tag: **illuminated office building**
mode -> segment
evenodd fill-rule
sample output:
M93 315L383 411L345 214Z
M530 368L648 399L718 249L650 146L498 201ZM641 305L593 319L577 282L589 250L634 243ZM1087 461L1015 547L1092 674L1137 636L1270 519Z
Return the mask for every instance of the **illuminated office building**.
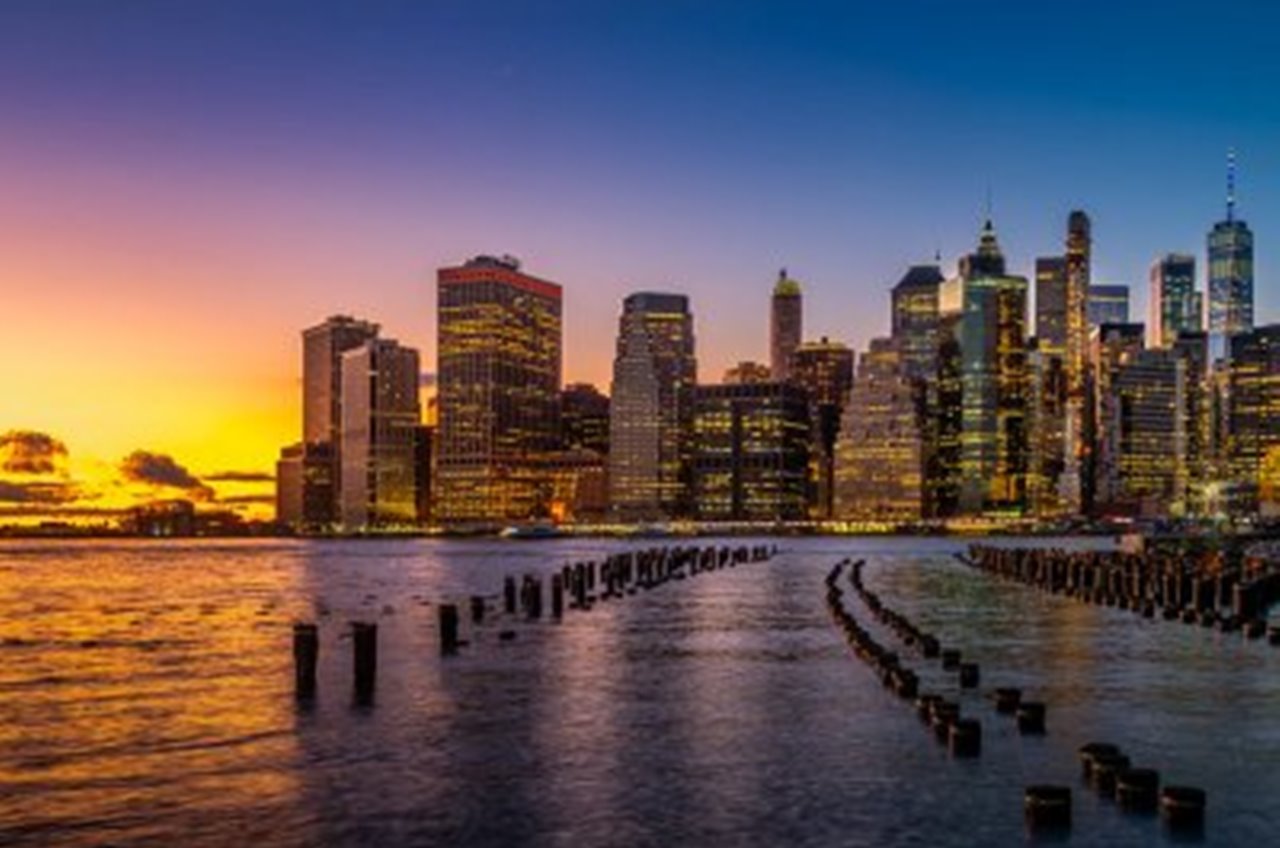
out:
M860 356L851 396L836 449L834 513L838 519L849 520L914 521L923 518L925 507L925 458L916 387L908 377L900 341L892 338L875 338Z
M1091 440L1086 419L1090 408L1088 378L1088 348L1089 344L1088 299L1091 277L1091 261L1092 245L1090 220L1083 211L1073 210L1068 217L1065 260L1066 290L1066 341L1065 372L1067 397L1064 424L1064 469L1060 482L1062 496L1070 513L1087 513L1092 507L1092 494L1086 468L1090 463Z
M686 516L689 512L689 482L694 390L697 378L693 318L685 295L644 292L626 297L620 321L611 392L609 476L611 510L622 520L659 520Z
M1172 343L1172 350L1183 365L1184 379L1184 409L1186 484L1184 511L1188 514L1199 515L1208 512L1209 491L1213 480L1212 430L1213 396L1211 390L1208 351L1208 334L1202 330L1179 332Z
M800 284L787 276L786 269L781 269L771 297L770 344L770 367L773 380L784 380L790 378L791 356L802 340L803 319L802 310L802 296Z
M1047 354L1061 356L1065 354L1067 334L1067 292L1066 259L1061 256L1037 258L1035 264L1035 334L1041 351Z
M1129 323L1129 287L1124 285L1090 285L1088 292L1087 316L1089 329L1092 330L1104 324Z
M562 333L562 291L559 285L524 273L515 259L480 256L458 267L444 268L438 272L438 389L439 421L435 515L441 522L483 525L543 518L548 516L551 484L546 459L560 448L560 400Z
M561 394L562 444L565 450L592 450L604 457L609 454L610 399L591 384L578 383L567 386Z
M1028 283L1024 277L1006 275L1004 258L989 220L984 227L977 252L960 260L960 277L945 284L940 293L940 308L948 313L958 313L955 325L960 383L959 511L971 514L987 512L1019 512L1026 507L1026 476L1027 448L1026 415L1027 370L1026 329Z
M808 392L792 382L697 386L695 394L693 472L693 500L698 519L710 521L773 521L804 520L808 514L809 449L811 429Z
M1171 348L1180 333L1200 331L1202 324L1203 299L1195 284L1195 256L1171 253L1163 256L1152 264L1149 277L1148 319L1147 328L1149 346L1155 348Z
M302 513L298 527L314 532L329 529L338 521L340 509L338 500L341 482L340 438L342 399L342 356L346 351L360 347L378 336L379 326L374 323L342 315L336 315L303 331L303 430L302 453L303 474Z
M1064 425L1066 390L1063 350L1059 347L1044 347L1038 337L1031 340L1028 351L1027 429L1028 439L1027 484L1028 512L1040 518L1062 517L1067 511L1059 487L1064 467Z
M911 266L892 289L891 336L898 339L905 373L911 379L928 380L934 377L937 366L939 311L939 287L946 281L937 264Z
M1280 509L1280 325L1273 324L1238 333L1230 337L1229 368L1227 466L1233 485L1232 508L1237 512L1247 514L1258 512L1273 518Z
M820 341L802 343L793 354L791 381L807 391L809 402L809 417L813 428L810 456L813 513L816 518L829 518L832 514L834 492L833 483L835 446L853 382L854 356L848 346L823 337Z
M1216 361L1229 351L1228 339L1230 335L1251 330L1254 324L1253 234L1245 222L1235 217L1235 158L1231 153L1228 165L1228 194L1225 220L1216 223L1208 236L1208 295L1209 301L1207 327L1210 334L1211 358Z
M1085 420L1086 432L1092 449L1086 456L1081 469L1082 480L1091 494L1091 503L1096 507L1105 507L1117 496L1112 487L1119 476L1118 443L1108 440L1105 436L1119 415L1118 398L1111 388L1122 364L1144 349L1144 325L1137 323L1103 324L1092 332L1088 357L1091 366L1087 381L1091 403L1086 411Z
M902 358L902 377L910 383L915 396L922 443L925 480L924 514L931 517L945 516L953 510L954 499L952 489L958 467L958 457L953 450L958 444L958 416L949 415L949 409L943 402L943 393L950 384L943 381L944 363L940 355L944 347L940 298L945 279L937 264L912 265L892 289L891 336L896 342Z
M419 352L387 339L373 339L342 354L342 412L339 454L342 468L339 491L340 523L346 532L413 527L418 524L418 436L421 414L419 399Z
M1112 413L1101 432L1101 438L1108 447L1104 454L1110 461L1107 480L1100 481L1099 490L1107 494L1098 507L1108 514L1161 518L1185 513L1188 487L1186 398L1187 366L1174 350L1135 348L1123 354L1108 384Z

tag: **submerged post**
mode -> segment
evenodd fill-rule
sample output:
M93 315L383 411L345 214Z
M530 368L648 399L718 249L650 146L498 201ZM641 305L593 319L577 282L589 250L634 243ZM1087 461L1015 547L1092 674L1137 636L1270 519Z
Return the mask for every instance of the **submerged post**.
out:
M452 604L441 604L439 608L440 649L442 654L449 655L457 652L459 642L458 638L459 616L457 607Z
M309 623L295 623L293 627L293 650L295 662L295 688L298 698L309 698L314 696L316 687L316 673L319 645L317 624Z
M377 659L377 625L369 622L352 622L353 656L355 693L358 701L366 702L372 699L376 681Z

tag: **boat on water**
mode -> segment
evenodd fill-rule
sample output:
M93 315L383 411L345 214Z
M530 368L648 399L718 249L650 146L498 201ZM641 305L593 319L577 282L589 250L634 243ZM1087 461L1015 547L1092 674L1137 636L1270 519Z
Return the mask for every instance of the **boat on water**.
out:
M536 523L527 525L515 525L504 528L500 533L501 538L523 540L557 538L565 535L564 531L555 525L547 523Z

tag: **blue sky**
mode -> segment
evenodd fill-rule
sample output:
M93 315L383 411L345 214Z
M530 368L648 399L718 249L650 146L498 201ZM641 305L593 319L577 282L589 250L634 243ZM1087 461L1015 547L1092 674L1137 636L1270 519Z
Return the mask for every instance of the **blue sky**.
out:
M365 313L433 356L433 269L479 252L517 253L530 271L566 284L566 377L607 382L619 301L636 288L672 288L693 296L705 380L740 358L764 358L767 296L776 268L785 265L807 285L807 335L829 334L860 347L887 328L887 290L907 265L941 251L947 266L974 243L989 190L999 235L1015 271L1030 274L1034 256L1060 251L1067 212L1079 206L1094 217L1096 281L1130 283L1140 310L1151 258L1170 249L1204 254L1204 232L1223 212L1225 152L1238 149L1240 211L1258 235L1258 317L1275 321L1280 302L1269 285L1280 206L1274 187L1280 174L1280 55L1273 43L1280 16L1274 4L587 2L117 2L8 0L0 10L0 97L6 112L0 178L16 188L6 221L33 215L84 256L83 280L67 267L60 309L33 301L33 315L90 308L94 264L109 263L119 284L112 299L148 303L161 286L243 310L209 310L205 335L241 317L265 369L293 368L297 328L335 310ZM0 266L7 286L34 289L41 256ZM103 240L138 244L128 255L102 255L77 243L78 233L100 231ZM28 250L12 233L3 249Z

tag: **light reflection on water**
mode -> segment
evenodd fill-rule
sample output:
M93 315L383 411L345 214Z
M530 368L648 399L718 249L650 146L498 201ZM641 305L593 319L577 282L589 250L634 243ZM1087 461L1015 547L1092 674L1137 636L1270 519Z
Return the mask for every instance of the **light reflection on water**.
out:
M949 556L962 543L936 539L783 539L776 560L706 575L568 616L562 624L463 623L469 646L448 661L437 656L435 602L479 592L497 595L502 579L629 546L609 541L481 542L8 543L0 547L0 844L113 844L816 845L998 845L1024 841L1020 789L1030 782L1062 782L1076 787L1076 844L1161 844L1168 841L1155 819L1125 816L1078 784L1075 748L1086 741L1111 740L1167 779L1209 789L1208 843L1267 844L1280 826L1272 801L1280 784L1280 651L1238 637L1073 603L968 571ZM868 559L865 579L885 601L982 664L983 689L1012 684L1049 703L1049 736L1024 739L976 693L961 693L933 667L903 652L930 689L948 691L985 724L982 758L955 762L847 650L824 611L822 577L845 554ZM379 679L373 707L353 704L347 623L355 618L379 622ZM312 618L322 625L318 698L301 708L293 699L290 624ZM496 632L513 625L517 641L500 644ZM850 592L849 611L867 617Z

